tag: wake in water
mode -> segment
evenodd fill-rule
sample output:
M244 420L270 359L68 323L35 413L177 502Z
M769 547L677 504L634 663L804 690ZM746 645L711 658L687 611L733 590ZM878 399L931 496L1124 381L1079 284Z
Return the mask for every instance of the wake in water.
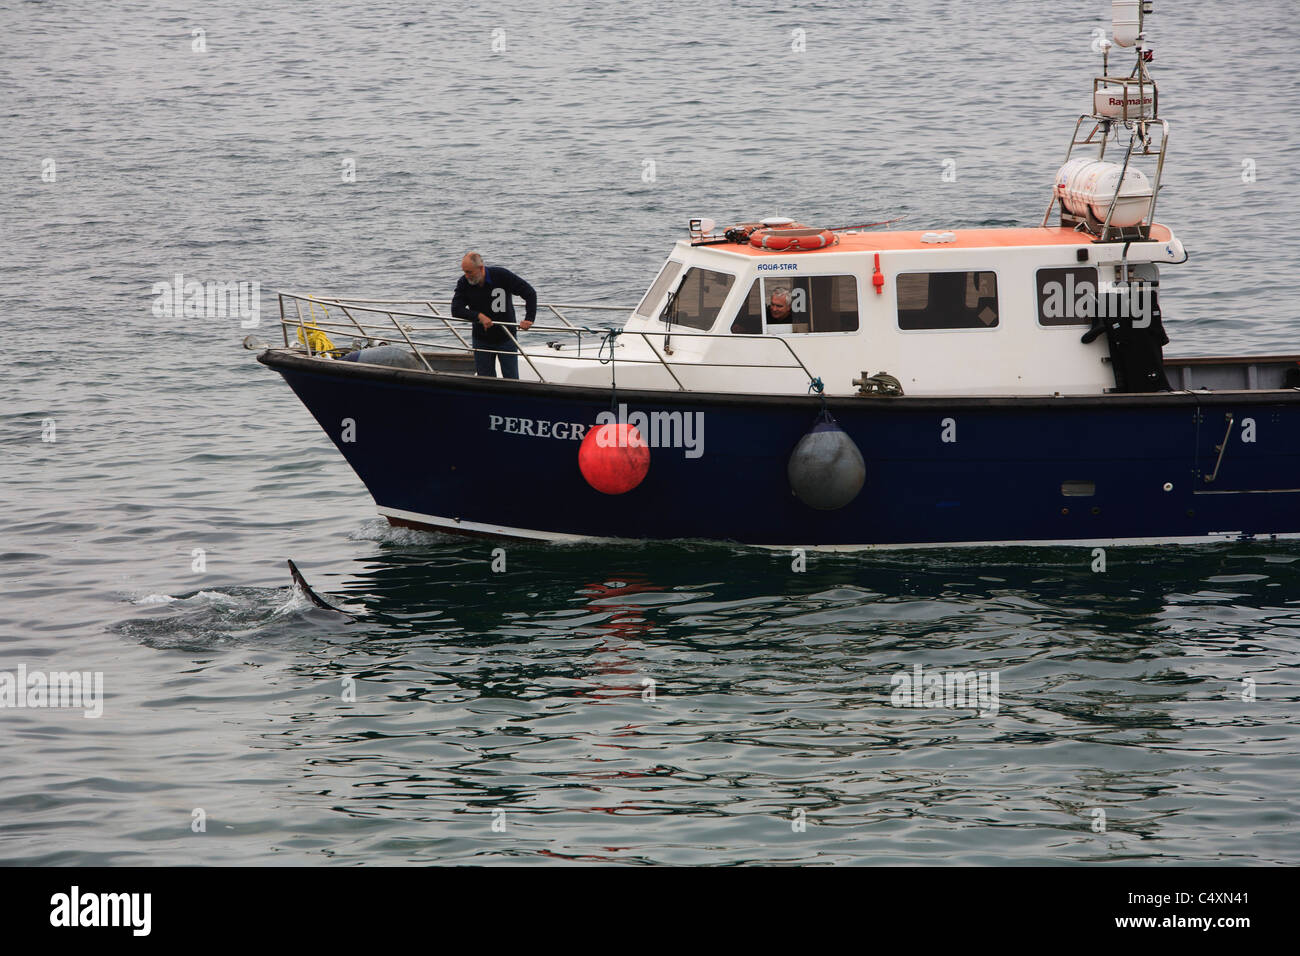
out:
M385 518L376 517L365 521L346 536L352 540L377 542L384 545L400 547L424 547L462 540L457 535L392 526Z
M153 648L198 650L239 643L264 643L275 638L318 636L323 629L337 629L351 621L351 613L317 606L297 585L284 588L236 587L198 591L187 595L148 594L131 602L148 610L144 616L131 618L114 625L110 630Z

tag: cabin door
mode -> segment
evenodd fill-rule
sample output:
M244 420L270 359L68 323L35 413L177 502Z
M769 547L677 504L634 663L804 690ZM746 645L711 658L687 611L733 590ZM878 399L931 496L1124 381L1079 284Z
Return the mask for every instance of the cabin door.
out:
M1199 494L1286 491L1300 490L1300 411L1289 406L1223 405L1199 405L1196 415L1197 452L1194 473L1194 491Z

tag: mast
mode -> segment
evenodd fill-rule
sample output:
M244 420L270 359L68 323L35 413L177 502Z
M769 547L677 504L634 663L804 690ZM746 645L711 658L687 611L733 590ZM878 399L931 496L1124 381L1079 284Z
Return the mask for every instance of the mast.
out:
M1060 202L1060 224L1090 234L1100 242L1148 240L1163 171L1169 124L1159 117L1159 89L1147 66L1155 57L1146 32L1146 19L1153 11L1153 0L1112 0L1112 40L1101 40L1103 74L1094 77L1091 112L1080 115L1042 223L1049 225L1053 209ZM1127 76L1110 74L1109 54L1112 46L1134 49L1134 66ZM1123 143L1125 131L1128 135L1122 163L1107 162L1105 156L1108 141ZM1073 158L1076 147L1093 147L1096 153L1091 161ZM1146 164L1150 176L1139 167Z

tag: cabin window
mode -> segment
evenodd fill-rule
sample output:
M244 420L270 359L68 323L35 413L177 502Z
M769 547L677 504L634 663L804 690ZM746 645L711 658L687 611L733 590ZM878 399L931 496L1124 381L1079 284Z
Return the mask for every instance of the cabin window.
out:
M1097 269L1093 267L1039 269L1036 275L1039 324L1043 326L1063 326L1090 325L1096 312L1098 281Z
M994 328L999 324L999 311L996 274L990 271L976 272L903 273L896 276L898 327L903 330L945 330Z
M666 263L635 311L636 314L651 319L655 314L655 310L662 300L668 288L680 272L683 263L670 259Z
M667 307L661 318L674 324L705 331L711 329L736 277L729 274L701 268L691 268L687 272L673 302L672 314L668 314Z
M738 334L759 334L765 331L771 334L794 333L856 332L859 326L857 280L854 275L765 278L756 279L731 326L731 332Z
M1063 268L1037 270L1038 321L1041 326L1087 326L1101 319L1124 319L1141 320L1144 325L1160 315L1158 299L1158 271L1154 265L1139 263L1129 269L1129 283L1100 280L1097 268Z

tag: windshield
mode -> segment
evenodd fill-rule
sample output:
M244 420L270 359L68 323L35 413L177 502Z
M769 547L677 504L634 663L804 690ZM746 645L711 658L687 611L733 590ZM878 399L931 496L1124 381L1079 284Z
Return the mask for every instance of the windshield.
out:
M729 274L701 268L692 268L687 271L675 300L675 314L661 316L666 321L672 320L673 324L703 331L711 329L735 280L735 276Z
M666 263L637 308L635 314L648 318L653 317L667 290L680 271L682 263L678 261L669 259Z

